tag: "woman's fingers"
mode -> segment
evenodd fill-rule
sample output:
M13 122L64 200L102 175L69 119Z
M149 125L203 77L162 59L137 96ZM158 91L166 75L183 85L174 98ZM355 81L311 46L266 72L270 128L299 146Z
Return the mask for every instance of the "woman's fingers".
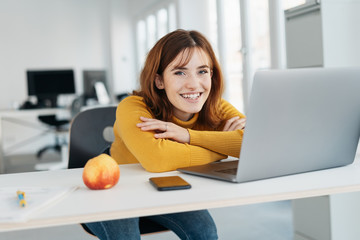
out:
M240 130L244 129L246 121L245 119L240 119L236 121L234 121L229 130L230 131L234 131L240 129Z
M142 129L140 130L147 131L155 130L162 131L167 131L168 123L166 122L155 119L146 118L144 117L140 117L140 120L142 120L142 122L135 125L140 128Z
M230 128L232 124L235 120L239 119L239 116L237 116L232 118L228 120L227 120L224 126L223 131L229 131Z
M234 119L236 120L232 122L230 130L231 129L232 129L231 131L240 129L244 129L245 127L246 122L246 118L237 118L239 119Z
M143 131L155 131L154 137L156 138L163 139L170 139L178 142L185 143L189 143L190 139L190 136L188 130L175 124L170 122L166 122L155 119L146 118L144 117L140 117L141 123L136 124L136 126L140 128Z
M232 131L240 129L240 130L245 128L246 120L246 118L239 118L239 116L236 116L226 121L225 125L223 129L223 131Z

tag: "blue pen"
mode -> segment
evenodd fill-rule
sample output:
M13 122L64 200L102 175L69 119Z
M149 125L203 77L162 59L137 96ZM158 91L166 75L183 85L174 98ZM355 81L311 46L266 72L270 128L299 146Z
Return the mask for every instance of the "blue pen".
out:
M25 192L21 191L17 191L18 201L19 199L19 205L22 207L26 207L26 203L27 205L25 198Z

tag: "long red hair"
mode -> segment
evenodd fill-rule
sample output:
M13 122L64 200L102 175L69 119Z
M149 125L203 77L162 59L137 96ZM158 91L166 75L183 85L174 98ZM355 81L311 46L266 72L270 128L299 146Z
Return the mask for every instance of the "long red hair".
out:
M202 34L196 31L188 31L179 29L170 33L161 38L149 52L146 59L145 64L140 76L140 90L132 92L135 95L142 96L148 108L156 119L166 121L170 121L173 115L173 107L168 99L164 90L161 90L156 87L155 82L156 74L162 75L166 67L181 53L188 54L182 62L184 66L188 63L195 48L198 48L204 51L208 56L210 63L210 67L212 71L211 88L209 96L199 114L199 122L203 124L208 124L214 128L216 128L220 123L220 117L219 106L224 87L223 84L223 77L220 67L210 43L208 41Z

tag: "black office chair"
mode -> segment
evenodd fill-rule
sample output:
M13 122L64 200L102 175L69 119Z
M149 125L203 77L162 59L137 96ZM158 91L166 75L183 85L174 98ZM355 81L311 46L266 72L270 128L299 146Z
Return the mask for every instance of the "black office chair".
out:
M116 109L115 105L108 107L102 107L94 108L83 111L76 115L71 124L70 129L69 158L69 163L68 168L82 168L90 158L92 158L102 153L107 151L111 143L114 139L113 132L113 125L115 121ZM152 233L169 230L167 228L147 218L140 217L139 223L141 235L142 234ZM89 234L95 235L83 223L82 226Z
M123 99L129 96L129 93L120 93L116 95L116 98L118 102L122 101Z
M64 132L68 132L68 125L70 121L65 119L59 120L56 117L56 115L42 115L38 116L38 118L41 122L49 126L54 129L55 133L55 144L53 145L49 145L44 147L37 152L37 158L40 159L43 153L47 151L52 149L61 154L61 150L63 145L67 145L67 142L61 139L59 135Z

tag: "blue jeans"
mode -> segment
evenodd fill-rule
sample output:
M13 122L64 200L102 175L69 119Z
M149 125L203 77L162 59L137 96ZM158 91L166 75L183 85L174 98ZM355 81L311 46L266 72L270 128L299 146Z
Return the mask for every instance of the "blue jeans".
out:
M147 217L171 230L183 240L213 240L218 239L215 223L207 210L202 210L198 211L195 211L151 216ZM139 218L130 218L128 219L124 219L89 223L84 224L101 240L140 240L139 222Z

